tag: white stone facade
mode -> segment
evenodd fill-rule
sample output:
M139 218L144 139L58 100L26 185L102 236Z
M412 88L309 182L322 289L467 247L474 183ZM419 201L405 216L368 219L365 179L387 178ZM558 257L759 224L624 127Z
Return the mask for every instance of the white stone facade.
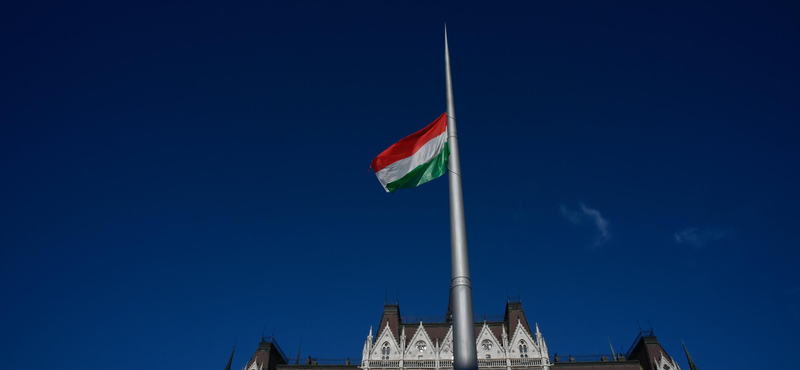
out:
M267 364L263 363L259 364L257 361L253 361L250 365L249 367L245 367L244 370L265 370L265 365Z
M656 369L661 370L681 370L681 369L673 358L665 356L663 352L660 353L660 359L653 358L653 362L655 365Z
M364 344L360 369L364 370L377 369L453 369L452 336L452 325L442 341L432 340L421 321L411 340L405 337L405 326L400 328L400 338L396 338L388 322L380 331L375 339L371 328ZM479 369L492 369L519 370L523 369L548 370L550 366L547 346L537 324L533 334L528 332L519 320L509 340L505 323L492 325L502 325L502 336L498 339L490 329L490 325L485 322L477 336L476 343Z

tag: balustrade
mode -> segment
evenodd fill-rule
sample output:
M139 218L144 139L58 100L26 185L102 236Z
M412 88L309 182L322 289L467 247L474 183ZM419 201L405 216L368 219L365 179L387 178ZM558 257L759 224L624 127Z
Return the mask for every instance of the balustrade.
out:
M453 360L439 360L439 366L437 367L437 360L404 360L402 369L453 369ZM512 368L541 368L544 361L540 358L513 358L509 361ZM495 359L478 359L478 367L481 369L491 369L506 368L507 366L505 357ZM369 360L369 368L382 369L400 369L400 360ZM362 362L362 368L365 366Z

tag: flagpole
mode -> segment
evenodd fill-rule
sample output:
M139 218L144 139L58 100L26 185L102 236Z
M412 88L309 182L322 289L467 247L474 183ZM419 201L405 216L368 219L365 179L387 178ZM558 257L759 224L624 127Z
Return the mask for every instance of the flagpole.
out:
M448 163L450 206L451 244L451 273L450 296L453 313L453 336L454 370L478 370L472 302L472 293L468 257L460 166L452 83L446 25L445 26L445 58L447 93L447 121L448 143L450 153Z

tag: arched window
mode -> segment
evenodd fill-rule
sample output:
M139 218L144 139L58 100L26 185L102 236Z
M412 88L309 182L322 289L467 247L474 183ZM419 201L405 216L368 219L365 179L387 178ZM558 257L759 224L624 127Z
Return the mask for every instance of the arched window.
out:
M492 342L491 341L487 339L488 340L484 340L481 345L483 350L487 351L491 350L492 346Z
M528 356L528 348L526 342L523 340L522 339L519 343L519 347L520 357L523 358L527 358Z
M485 357L487 359L491 359L491 355L490 354L486 354Z
M391 350L390 352L390 347L388 342L384 342L381 349L382 356L381 357L382 360L388 360Z

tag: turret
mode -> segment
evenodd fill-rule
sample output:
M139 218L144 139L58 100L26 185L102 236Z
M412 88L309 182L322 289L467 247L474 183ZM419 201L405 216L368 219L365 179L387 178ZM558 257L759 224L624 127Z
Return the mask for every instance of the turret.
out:
M538 326L538 323L535 323L535 335L537 344L542 352L542 356L545 358L549 358L548 356L548 352L546 343L542 335Z
M405 332L405 328L404 325L401 329L400 342L400 347L401 353L405 353L406 337Z

